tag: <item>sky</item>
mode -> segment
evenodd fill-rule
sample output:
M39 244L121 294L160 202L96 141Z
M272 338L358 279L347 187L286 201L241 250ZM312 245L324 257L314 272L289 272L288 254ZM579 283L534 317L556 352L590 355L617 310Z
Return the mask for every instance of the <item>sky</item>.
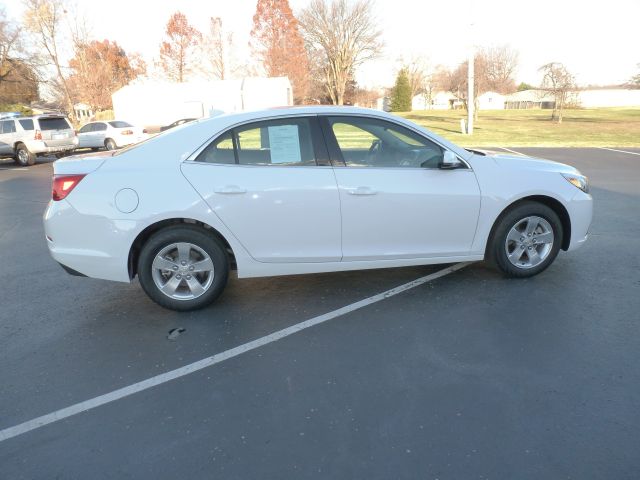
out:
M578 84L621 84L638 72L640 60L640 0L610 0L606 2L587 0L538 0L525 2L514 0L468 0L446 1L424 0L374 0L374 14L382 30L385 47L381 57L362 66L356 74L358 83L368 88L391 86L401 61L421 57L432 65L456 66L466 59L470 46L510 45L520 53L516 80L536 85L540 82L539 66L552 61L563 62L576 77ZM110 0L106 2L91 0L75 0L79 10L85 14L93 38L116 40L127 52L139 52L150 65L156 59L168 17L179 8L198 29L206 30L209 17L221 16L225 28L234 33L237 55L249 57L248 40L257 0ZM10 18L21 19L22 5L19 0L0 1ZM289 0L294 13L305 7L310 0Z

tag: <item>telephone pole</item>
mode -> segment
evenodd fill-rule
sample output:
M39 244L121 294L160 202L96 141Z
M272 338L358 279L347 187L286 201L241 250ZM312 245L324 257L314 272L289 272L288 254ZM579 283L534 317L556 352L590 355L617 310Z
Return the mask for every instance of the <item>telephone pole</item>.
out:
M468 65L468 81L467 104L468 117L467 122L467 135L473 135L474 119L474 108L475 104L474 91L474 63L475 56L473 40L473 22L470 25L470 39Z

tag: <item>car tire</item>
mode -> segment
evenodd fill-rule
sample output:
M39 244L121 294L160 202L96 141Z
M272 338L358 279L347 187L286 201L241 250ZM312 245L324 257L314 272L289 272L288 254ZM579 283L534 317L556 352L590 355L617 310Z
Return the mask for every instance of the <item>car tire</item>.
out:
M555 260L563 241L563 227L558 215L549 207L537 202L527 201L518 204L503 214L497 223L491 238L487 254L489 261L507 276L517 278L525 278L533 276L543 271Z
M229 260L225 247L216 237L200 227L189 225L178 225L165 228L152 235L142 247L138 261L138 273L140 284L147 295L155 302L165 308L178 311L187 311L199 309L208 306L222 293L228 280Z
M25 144L20 143L16 146L15 153L15 160L16 164L23 167L30 166L35 164L36 156L35 154L29 151Z
M113 150L117 149L117 146L114 140L110 138L109 138L105 140L105 148L108 150Z

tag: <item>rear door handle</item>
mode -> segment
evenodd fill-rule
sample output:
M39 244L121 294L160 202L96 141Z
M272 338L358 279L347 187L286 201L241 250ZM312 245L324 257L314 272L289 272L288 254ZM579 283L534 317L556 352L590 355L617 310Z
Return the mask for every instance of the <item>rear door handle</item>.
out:
M225 186L216 188L213 192L220 194L243 194L247 192L246 189L244 189L236 185L227 185Z
M374 195L378 193L378 192L367 186L359 186L359 187L347 189L347 192L352 195Z

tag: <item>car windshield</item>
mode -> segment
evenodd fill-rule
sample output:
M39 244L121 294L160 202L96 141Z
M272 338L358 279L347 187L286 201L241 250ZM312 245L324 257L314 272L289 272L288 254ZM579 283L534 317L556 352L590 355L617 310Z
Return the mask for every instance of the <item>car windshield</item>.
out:
M132 127L132 125L126 122L122 121L110 121L109 124L110 125L115 128L119 128Z
M51 117L49 118L40 118L38 121L40 126L40 130L46 131L47 130L61 130L72 129L64 117Z

